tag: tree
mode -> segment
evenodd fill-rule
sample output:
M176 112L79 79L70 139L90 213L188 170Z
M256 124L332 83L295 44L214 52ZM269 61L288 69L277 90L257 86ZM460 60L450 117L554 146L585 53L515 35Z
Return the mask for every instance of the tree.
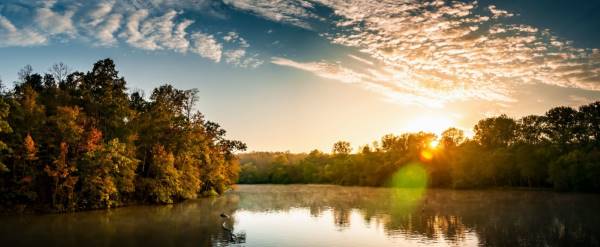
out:
M544 129L546 124L546 120L544 116L529 115L531 116L526 116L522 118L517 121L516 138L519 142L530 144L539 144L544 141L546 141L544 134Z
M28 78L28 77L32 75L33 71L33 70L32 66L28 64L29 65L25 65L18 73L18 79L22 82L26 81Z
M596 144L596 145L600 144L600 101L579 107L580 120L579 118L580 127L583 133L583 139L587 142L591 142Z
M67 75L71 73L71 68L62 62L61 62L53 64L48 71L52 76L52 77L60 82L64 81L66 79Z
M497 117L488 118L481 120L475 125L474 130L475 134L474 139L479 142L483 146L489 148L506 147L514 142L516 133L517 126L516 122L512 119L505 115L501 115Z
M180 175L180 184L179 188L178 197L182 199L187 199L196 198L200 190L201 183L200 179L199 160L195 159L191 153L186 153L181 154L177 156L176 161L176 165Z
M11 207L16 204L57 211L112 207L136 202L167 203L195 197L199 194L207 193L220 194L227 190L237 180L240 169L238 159L235 153L246 148L244 143L226 138L226 132L219 124L205 120L201 112L195 112L198 101L198 89L181 90L169 85L163 85L155 89L147 101L142 92L128 93L125 79L118 72L112 59L104 59L95 63L89 72L70 72L68 66L61 63L55 64L43 76L34 72L31 66L26 66L19 74L19 80L12 89L0 92L0 207Z
M466 138L461 130L453 128L444 131L440 139L443 148L430 149L429 143L436 138L435 134L422 132L384 135L381 139L381 146L373 145L374 149L363 147L359 153L350 154L348 142L339 142L334 145L334 155L328 155L316 150L306 154L296 154L301 159L297 161L288 160L295 154L267 153L252 153L240 155L242 169L240 183L327 183L352 185L386 186L393 175L414 162L422 165L428 176L428 186L448 186L456 188L478 188L492 186L510 186L553 187L557 190L592 191L600 192L600 150L598 146L600 115L600 101L580 107L578 112L568 107L553 108L543 116L526 116L516 121L504 115L480 120L474 128L476 133L472 141ZM425 160L418 159L423 150L434 153L431 159Z
M570 107L556 107L549 110L545 115L545 119L546 125L544 129L544 133L548 136L551 142L558 145L563 148L567 145L576 142L581 138L581 134L580 129L577 123L578 115L577 111Z
M194 108L196 105L199 99L198 93L198 89L194 88L195 89L185 90L184 93L185 95L185 99L183 103L183 107L186 118L190 120L194 112Z
M95 63L92 70L84 75L79 85L79 89L82 95L82 104L84 109L88 115L92 116L92 119L96 121L95 125L103 132L106 138L111 139L116 138L125 139L129 133L126 127L127 121L131 116L131 109L129 109L129 100L126 91L126 83L123 77L120 77L115 65L111 59L104 59Z
M135 191L135 171L139 162L127 152L125 144L120 143L118 139L114 139L102 146L88 151L85 155L81 166L82 190L84 204L92 208L98 208L111 207L120 205L123 194L132 193Z
M79 144L82 138L82 135L84 132L85 117L83 113L81 108L77 107L63 106L65 107L58 107L56 111L56 115L51 118L55 125L59 135L64 142L75 147Z
M68 147L67 143L63 142L60 145L60 155L53 161L51 166L47 165L45 166L44 170L53 182L52 193L52 206L60 210L72 209L75 207L74 194L75 186L79 177L72 175L77 169L75 165L68 161Z
M157 203L173 203L179 191L180 181L179 179L180 175L174 165L175 161L174 155L166 150L162 145L155 145L152 150L152 161L149 168L150 174L149 178L144 179L142 191L148 194L150 200Z
M12 129L9 124L6 120L9 114L9 105L5 103L4 99L0 96L0 134L8 134L12 133ZM0 157L0 173L9 171L8 167L4 164L2 159ZM0 139L0 152L2 152L8 149L9 149L8 145ZM1 156L4 157L4 155Z
M352 150L351 145L349 142L343 141L339 141L333 144L333 153L335 154L342 155L346 155L350 154L351 150Z
M441 138L441 144L445 147L455 147L461 144L465 140L464 131L456 128L449 128L442 133Z

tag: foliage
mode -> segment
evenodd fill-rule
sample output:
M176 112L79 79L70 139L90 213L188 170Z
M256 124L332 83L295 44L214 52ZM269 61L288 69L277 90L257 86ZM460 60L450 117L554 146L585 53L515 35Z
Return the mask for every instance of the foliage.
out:
M333 152L334 154L345 155L349 154L351 151L351 145L349 142L345 141L339 141L333 144Z
M31 66L26 66L19 74L19 79L12 89L0 93L0 207L29 207L34 209L60 211L113 207L135 202L170 203L195 197L205 193L222 193L238 179L239 165L235 152L247 148L243 142L225 139L226 131L214 122L206 121L201 113L195 111L198 100L198 89L181 90L169 85L163 85L155 89L149 98L144 97L142 92L128 93L125 79L119 74L113 61L109 59L97 61L90 72L71 72L69 67L61 63L52 66L49 74L41 75L34 72Z
M5 103L4 99L0 97L0 134L3 134L12 133L12 129L9 124L6 120L9 114L9 105ZM6 172L10 171L7 166L3 163L3 159L1 157L0 159L0 173ZM8 149L8 148L7 144L0 139L0 152L2 152Z
M415 181L427 181L427 187L474 188L508 186L533 187L550 187L560 190L600 192L600 101L582 106L578 110L568 107L555 107L542 116L530 115L517 120L504 115L483 119L474 126L475 135L471 138L465 138L464 132L456 128L451 128L443 132L439 138L430 133L409 133L398 135L391 134L383 136L380 142L363 146L356 153L350 154L350 144L346 142L334 143L332 155L313 150L310 154L270 153L254 153L240 154L241 170L239 183L328 183L348 185L415 187ZM425 169L426 176L412 172L415 166ZM433 141L438 141L439 145L435 148L429 144ZM287 157L301 157L292 161Z

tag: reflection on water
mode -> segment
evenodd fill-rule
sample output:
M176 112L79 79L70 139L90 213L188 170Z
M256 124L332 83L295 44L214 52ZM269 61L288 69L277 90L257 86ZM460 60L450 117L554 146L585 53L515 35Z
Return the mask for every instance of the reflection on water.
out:
M473 246L600 246L600 195L562 194L547 192L519 191L466 191L403 189L344 187L321 185L244 185L222 197L200 199L174 205L162 206L139 206L114 209L107 211L95 211L56 215L3 216L0 220L0 239L3 246L37 246L41 245L76 246L313 246ZM245 243L237 244L231 242L227 231L222 228L223 221L228 226L234 226L234 233L246 235ZM220 217L221 213L228 214L230 218Z

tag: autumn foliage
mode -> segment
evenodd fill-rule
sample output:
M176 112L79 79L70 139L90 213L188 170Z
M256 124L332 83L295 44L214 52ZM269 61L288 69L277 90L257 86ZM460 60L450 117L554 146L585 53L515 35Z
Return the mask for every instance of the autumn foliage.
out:
M205 120L202 114L194 111L197 100L197 90L179 90L167 84L156 88L148 98L140 90L132 93L127 90L125 79L119 75L112 60L106 59L95 63L91 71L70 73L65 77L56 78L52 73L43 75L35 73L28 67L19 73L20 78L10 90L4 90L0 95L0 205L4 208L28 208L40 210L65 211L113 207L133 203L171 203L205 194L220 194L236 181L239 169L235 151L245 149L245 143L225 139L225 132L218 124Z

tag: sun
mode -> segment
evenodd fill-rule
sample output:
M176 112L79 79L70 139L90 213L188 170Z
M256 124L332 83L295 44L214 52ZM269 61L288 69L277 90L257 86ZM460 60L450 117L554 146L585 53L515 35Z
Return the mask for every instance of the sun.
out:
M429 115L423 115L407 121L404 128L406 131L413 132L417 132L421 131L433 133L440 136L443 131L451 127L455 124L454 120L448 117L441 115L437 115L433 116Z
M421 149L420 156L421 161L427 162L432 160L436 151L437 148L439 148L439 141L434 139L433 141L432 139L422 151Z
M437 140L431 140L433 141L429 142L429 148L433 149L437 149L439 146L440 142Z

